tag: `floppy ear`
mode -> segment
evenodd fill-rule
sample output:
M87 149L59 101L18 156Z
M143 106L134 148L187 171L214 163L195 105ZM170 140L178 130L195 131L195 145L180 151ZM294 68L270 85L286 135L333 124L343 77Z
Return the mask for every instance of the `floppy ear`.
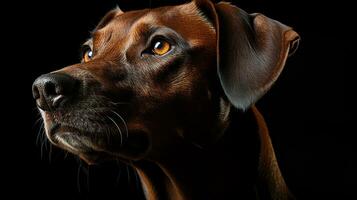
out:
M298 34L289 27L277 21L271 19L261 14L249 14L242 10L228 3L220 3L213 5L209 0L195 0L196 5L213 22L217 32L217 55L218 75L223 89L230 102L237 108L246 109L257 101L260 97L264 95L279 76L285 64L289 51L292 53L296 50L299 40Z

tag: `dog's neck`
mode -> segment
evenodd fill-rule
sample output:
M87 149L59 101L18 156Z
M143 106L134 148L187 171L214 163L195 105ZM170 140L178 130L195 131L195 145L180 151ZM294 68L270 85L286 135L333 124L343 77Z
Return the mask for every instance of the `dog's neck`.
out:
M247 199L254 199L258 197L265 199L287 199L288 193L278 167L264 121L259 112L254 107L246 112L233 111L231 114L231 122L224 135L216 144L207 147L199 148L191 143L182 141L181 147L179 151L170 152L170 157L159 161L138 161L135 165L142 182L147 199L151 200L162 199L170 199L174 200L183 199L228 199L233 196L238 198Z

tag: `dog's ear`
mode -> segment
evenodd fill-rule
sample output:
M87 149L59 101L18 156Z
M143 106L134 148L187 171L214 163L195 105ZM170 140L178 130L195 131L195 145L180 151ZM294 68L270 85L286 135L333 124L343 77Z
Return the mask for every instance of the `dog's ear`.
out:
M94 31L97 30L101 29L102 28L108 24L112 19L119 15L125 13L120 9L121 8L117 5L115 9L113 9L106 14L101 20L98 24Z
M289 27L277 21L271 19L261 14L249 14L242 10L228 3L223 3L213 4L207 0L196 0L195 3L205 16L212 22L216 29L217 33L217 55L218 75L223 89L230 102L236 107L245 110L265 94L278 77L282 70L288 55L293 53L297 48L299 40L298 34Z

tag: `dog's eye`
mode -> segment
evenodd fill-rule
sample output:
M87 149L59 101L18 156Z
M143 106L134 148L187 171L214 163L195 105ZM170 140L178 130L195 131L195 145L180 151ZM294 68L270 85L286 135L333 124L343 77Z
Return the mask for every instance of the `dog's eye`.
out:
M92 60L93 55L93 51L90 49L88 49L84 52L83 57L83 62L87 62L91 60Z
M171 50L171 44L166 41L162 39L159 39L155 40L152 44L152 52L157 55L161 55L160 56L165 54Z

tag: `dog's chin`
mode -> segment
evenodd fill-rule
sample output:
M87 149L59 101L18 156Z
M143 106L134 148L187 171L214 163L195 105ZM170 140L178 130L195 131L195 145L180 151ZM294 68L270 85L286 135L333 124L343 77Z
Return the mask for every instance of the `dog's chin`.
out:
M128 163L131 160L141 160L147 153L150 145L147 136L148 134L140 132L134 132L130 134L125 138L112 135L110 138L107 134L88 132L88 130L84 130L72 127L64 126L58 123L50 123L52 126L46 133L51 143L65 150L78 156L88 164L96 164L110 160L121 160Z
M47 135L50 141L55 145L65 150L78 156L83 160L89 164L96 164L108 159L113 159L109 155L103 152L92 142L92 138L87 136L90 134L85 134L77 129L69 127L64 127L57 124L51 130Z

